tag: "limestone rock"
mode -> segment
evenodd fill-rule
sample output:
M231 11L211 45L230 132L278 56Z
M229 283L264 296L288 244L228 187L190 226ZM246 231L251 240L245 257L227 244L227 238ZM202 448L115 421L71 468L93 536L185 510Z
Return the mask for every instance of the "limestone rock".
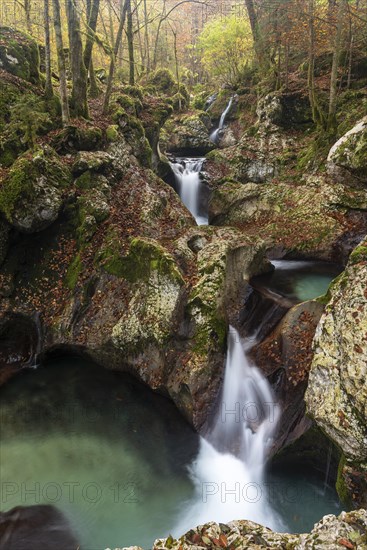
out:
M57 219L63 201L62 196L63 191L71 181L69 170L64 166L51 148L37 149L34 153L27 153L19 158L13 165L5 179L0 191L0 209L10 224L19 230L26 233L33 233L43 230Z
M205 124L205 117L203 120L203 116L208 117L205 113L202 116L201 113L179 119L175 127L169 131L168 141L166 145L167 152L175 153L187 151L199 155L204 155L215 148L214 143L210 140L207 126Z
M330 291L330 300L318 326L314 343L315 350L306 397L305 396L308 412L320 427L342 450L347 460L360 466L364 471L367 465L367 346L366 342L367 322L367 241L364 241L352 254L346 270L336 281ZM366 494L363 502L367 501Z
M341 182L347 185L362 187L367 185L367 117L364 117L358 124L337 141L331 149L328 156L327 165L329 173L337 182Z
M88 170L96 172L100 172L104 170L110 166L113 160L113 157L107 153L103 151L95 151L91 152L79 152L77 156L73 165L72 170L74 175L80 175Z
M28 35L12 28L4 27L0 27L0 68L18 77L37 85L40 84L40 78L39 67L40 63L38 47L36 42Z
M256 550L260 549L295 550L334 550L338 548L353 548L357 550L365 550L367 542L367 513L364 509L347 513L343 512L337 517L333 515L326 516L314 526L310 534L298 534L276 533L265 527L250 521L233 521L226 525L222 524L210 523L194 528L179 539L170 538L155 540L151 550L164 550L168 549L177 550L195 550L218 547L252 549Z

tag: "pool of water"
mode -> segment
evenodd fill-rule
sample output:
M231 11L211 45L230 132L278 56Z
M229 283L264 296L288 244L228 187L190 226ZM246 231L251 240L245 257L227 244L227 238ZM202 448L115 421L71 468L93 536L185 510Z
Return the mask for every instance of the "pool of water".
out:
M273 272L253 278L254 287L265 287L273 292L291 300L296 303L310 300L323 295L326 293L331 282L335 278L342 272L343 268L339 265L325 262L275 260L271 262L275 268Z
M98 550L138 544L145 548L151 547L155 538L169 534L170 529L177 521L182 501L191 497L193 490L186 468L197 452L197 437L168 400L151 392L126 376L104 370L78 359L69 358L24 374L0 389L1 439L1 510L6 511L17 505L52 504L58 507L70 521L84 550Z
M172 531L176 536L184 513L196 497L197 489L189 474L189 466L198 454L199 438L181 417L172 403L139 384L127 375L107 371L80 359L69 357L53 361L37 370L29 370L0 388L1 452L0 470L1 484L1 510L6 511L17 505L52 504L61 510L69 520L83 550L97 550L134 545L150 548L155 538L168 536ZM323 482L306 475L303 470L298 473L271 474L263 488L241 487L241 498L249 497L244 501L243 516L251 503L258 507L258 498L270 498L270 504L279 516L283 531L305 532L325 514L340 512L335 490L328 488L324 493ZM230 506L233 487L218 487Z

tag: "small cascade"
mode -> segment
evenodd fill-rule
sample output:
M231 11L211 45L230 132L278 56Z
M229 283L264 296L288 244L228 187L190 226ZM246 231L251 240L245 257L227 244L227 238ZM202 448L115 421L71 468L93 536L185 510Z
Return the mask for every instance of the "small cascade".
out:
M176 534L180 535L194 525L213 521L225 523L237 519L246 519L258 522L275 529L283 529L283 524L271 507L264 476L267 453L275 436L280 415L280 411L269 383L258 369L250 361L248 353L255 343L254 337L243 342L235 329L230 328L228 340L228 350L224 383L218 411L212 426L202 439L198 457L191 467L191 476L196 488L196 502L189 504L186 515L176 529Z
M233 103L234 98L233 95L230 99L228 104L226 108L222 114L220 119L219 126L215 131L211 134L210 139L213 143L218 144L221 130L223 129L225 124L226 118L231 108Z
M177 191L182 201L195 218L198 225L208 225L208 216L204 214L201 202L201 198L203 185L200 179L200 175L205 159L203 158L181 158L177 157L174 162L170 163L172 169L174 174L177 187Z

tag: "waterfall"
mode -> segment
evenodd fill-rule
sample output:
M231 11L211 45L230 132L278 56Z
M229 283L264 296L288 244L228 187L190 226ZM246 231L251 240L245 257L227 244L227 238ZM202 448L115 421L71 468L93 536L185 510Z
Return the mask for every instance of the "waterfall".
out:
M233 103L234 98L233 95L230 99L228 104L226 108L222 114L220 119L219 126L211 135L210 138L213 143L218 144L220 131L223 129L225 122L227 116L231 108Z
M228 338L228 350L223 388L218 410L212 426L201 440L199 455L191 467L190 474L195 486L195 502L188 503L186 514L175 530L178 537L196 525L200 525L210 521L225 523L237 519L247 519L263 524L273 529L281 529L285 527L271 506L269 489L265 481L265 465L267 452L275 436L280 413L271 388L264 376L250 361L248 353L255 343L253 338L243 343L237 331L231 327Z
M195 218L198 225L208 225L208 218L201 213L200 204L200 197L202 186L200 179L200 175L205 159L203 158L176 158L175 161L170 163L172 169L174 174L176 183L178 188L178 192L182 201Z

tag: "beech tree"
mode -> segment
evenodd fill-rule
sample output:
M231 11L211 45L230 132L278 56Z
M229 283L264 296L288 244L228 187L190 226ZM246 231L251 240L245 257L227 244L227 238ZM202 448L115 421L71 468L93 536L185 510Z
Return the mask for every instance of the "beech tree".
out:
M63 43L61 21L59 0L52 0L53 4L53 12L55 35L57 52L58 66L59 72L60 92L63 126L68 125L70 121L70 114L69 109L67 87L66 72L65 55Z
M88 118L87 85L87 71L84 63L83 54L83 49L80 29L79 0L66 0L66 14L67 14L70 55L69 54L72 83L71 106L75 115Z

